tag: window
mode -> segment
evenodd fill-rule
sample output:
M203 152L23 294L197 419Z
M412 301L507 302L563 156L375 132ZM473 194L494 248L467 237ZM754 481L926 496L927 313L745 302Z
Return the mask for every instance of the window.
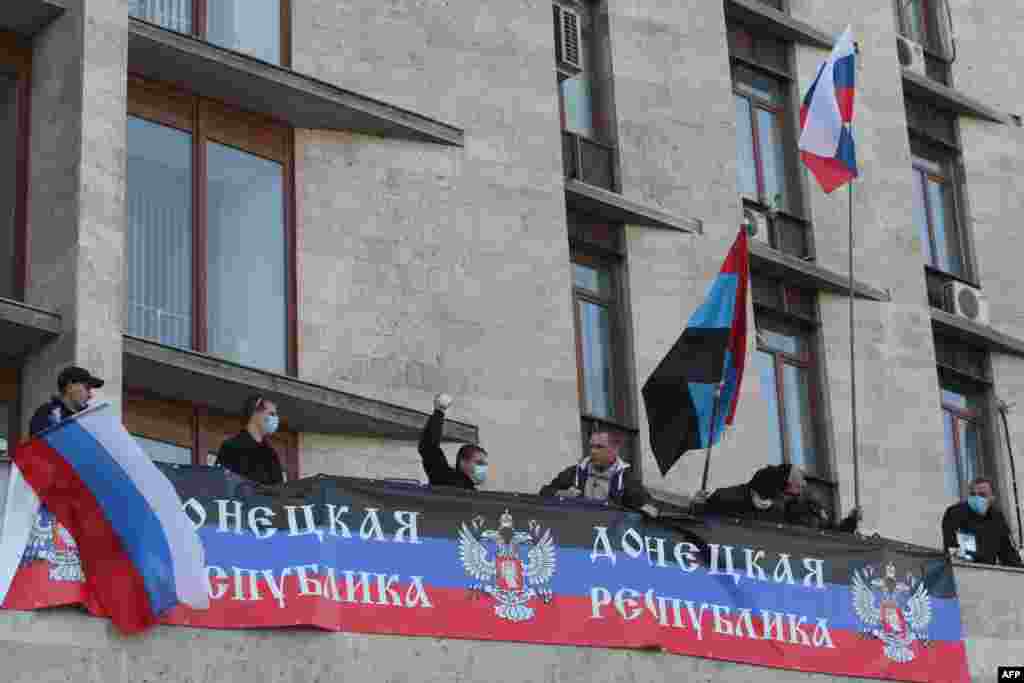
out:
M751 371L757 374L761 396L769 417L770 433L767 449L770 464L792 464L801 466L807 474L812 494L820 497L827 510L832 510L834 487L824 448L821 426L820 400L815 352L817 311L816 294L812 291L792 286L754 273L752 278L757 344L751 363Z
M897 0L898 28L901 35L922 45L931 51L942 55L946 55L946 43L948 35L948 9L946 5L946 0Z
M945 477L945 494L951 500L958 500L966 495L969 483L975 476L992 476L986 465L987 428L985 407L991 387L988 354L982 349L973 347L951 337L936 335L934 340L940 387L940 407L942 412L945 448L943 469Z
M123 418L126 427L136 438L142 448L153 460L178 464L213 465L215 455L223 441L236 435L244 428L244 420L239 416L228 416L214 413L191 403L158 399L140 391L129 390L124 399ZM297 436L288 430L285 423L287 416L283 416L282 429L270 437L271 443L277 452L288 480L298 478ZM207 458L194 455L207 453Z
M741 24L730 23L727 30L732 69L732 78L737 129L737 182L740 195L757 209L772 209L791 214L799 204L795 199L793 171L797 168L791 148L796 147L791 129L790 96L792 81L788 44L773 38L758 35Z
M566 177L580 180L610 190L615 190L615 179L613 135L609 118L606 113L609 107L602 101L608 94L601 86L607 80L600 58L607 40L596 31L595 8L583 2L566 2L553 7L554 34L560 120L563 133L563 158Z
M960 159L955 116L936 109L923 102L908 98L906 105L912 156L913 219L922 245L922 253L927 266L948 275L967 279L971 277L966 236L961 227L963 223Z
M28 125L29 117L31 47L13 35L0 31L0 298L22 299L25 281L25 242L27 195Z
M623 323L628 319L625 310L624 295L620 279L622 270L621 227L590 220L578 214L570 214L570 239L573 280L573 296L580 410L583 423L582 433L586 444L593 430L600 428L620 434L624 441L623 458L629 458L634 451L636 431L633 425L633 389L627 374L628 342Z
M223 47L247 54L267 62L285 65L289 65L290 0L129 0L130 15L177 32L195 35Z
M291 131L272 122L229 110L212 102L163 90L133 79L129 92L127 184L128 214L128 292L127 333L171 345L215 354L237 363L281 373L294 372L294 275L290 201Z

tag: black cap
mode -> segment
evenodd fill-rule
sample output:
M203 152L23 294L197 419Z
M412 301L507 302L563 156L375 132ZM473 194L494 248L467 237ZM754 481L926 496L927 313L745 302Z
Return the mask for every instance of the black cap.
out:
M85 369L77 366L69 366L62 371L58 377L58 387L61 392L70 384L77 383L83 383L92 388L99 388L104 385L104 381L92 375Z

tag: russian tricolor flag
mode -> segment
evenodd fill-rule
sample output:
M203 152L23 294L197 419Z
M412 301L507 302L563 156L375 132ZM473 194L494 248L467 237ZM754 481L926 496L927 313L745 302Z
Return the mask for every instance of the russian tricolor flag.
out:
M748 235L745 228L741 228L705 300L691 316L682 334L645 383L642 392L649 424L651 448L663 476L686 451L705 447L719 440L725 424L733 424L745 365L747 338L747 306L749 271ZM720 391L716 404L715 392L718 387Z
M77 544L89 597L125 633L140 632L157 622L159 616L180 603L204 610L209 603L203 546L172 484L154 465L108 407L103 406L67 420L18 447L13 458L17 468L44 504L71 534ZM3 535L18 534L18 530L6 528Z
M854 141L850 125L852 123L855 85L855 48L851 28L848 27L835 46L829 58L820 68L803 102L800 113L801 132L799 143L801 157L825 192L829 193L858 176Z

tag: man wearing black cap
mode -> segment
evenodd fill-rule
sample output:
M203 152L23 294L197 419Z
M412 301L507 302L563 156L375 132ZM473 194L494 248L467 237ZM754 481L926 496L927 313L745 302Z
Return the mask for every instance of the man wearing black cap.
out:
M30 434L34 436L69 417L85 409L93 397L93 390L104 386L104 381L92 375L89 371L77 366L69 366L60 373L57 380L59 393L37 409L30 420Z
M260 396L250 396L242 408L247 421L246 427L237 435L225 441L221 446L217 455L217 465L259 484L268 485L280 484L284 482L283 470L276 452L269 442L268 437L277 431L279 424L278 410L274 403Z

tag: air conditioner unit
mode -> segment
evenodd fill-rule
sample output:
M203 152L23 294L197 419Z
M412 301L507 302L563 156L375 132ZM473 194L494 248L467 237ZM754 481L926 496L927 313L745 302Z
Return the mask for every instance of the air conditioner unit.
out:
M575 11L555 5L554 10L554 20L557 33L556 46L556 55L560 66L577 72L583 69L581 22L580 15Z
M759 241L769 246L771 246L769 230L769 219L767 215L759 211L748 208L744 210L744 223L748 230L749 237L753 240Z
M982 293L975 288L960 282L955 281L946 283L945 294L947 305L950 311L973 322L986 325L989 323L989 314L988 303Z
M924 51L922 46L918 43L902 36L897 36L897 47L898 55L901 66L911 71L924 75L926 72Z

